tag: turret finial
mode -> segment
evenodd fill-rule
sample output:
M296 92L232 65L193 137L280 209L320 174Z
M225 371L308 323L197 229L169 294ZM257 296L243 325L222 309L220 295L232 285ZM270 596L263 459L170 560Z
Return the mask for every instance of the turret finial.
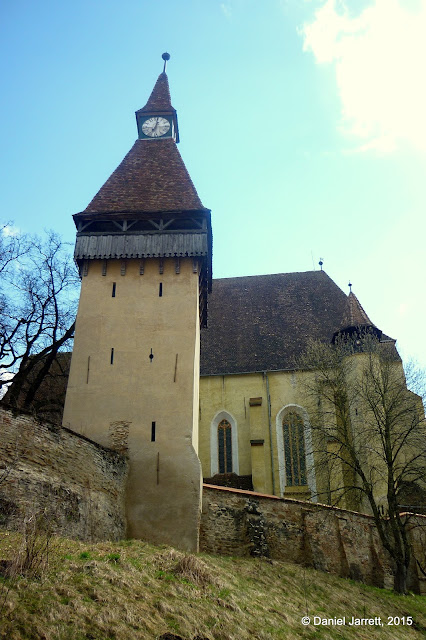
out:
M352 283L349 281L348 285L350 289L350 294L352 291Z
M322 270L323 264L323 258L320 258L319 263L319 265L321 269L322 272L323 268Z
M167 66L167 62L170 58L170 54L166 52L162 54L162 58L164 62L163 71L164 74L166 71Z

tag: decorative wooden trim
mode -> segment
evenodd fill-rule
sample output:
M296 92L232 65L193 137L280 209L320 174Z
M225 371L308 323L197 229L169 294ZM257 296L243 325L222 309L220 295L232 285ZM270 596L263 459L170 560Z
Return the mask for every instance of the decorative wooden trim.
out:
M83 267L83 276L87 276L88 274L89 262L88 260L84 260Z
M195 257L193 260L193 273L197 273L198 271L198 261Z
M107 261L105 258L102 263L102 276L106 276L107 272Z
M121 268L120 270L121 276L125 276L126 272L126 260L122 260L121 263Z
M165 259L161 258L159 260L159 273L162 274L164 273L164 260Z
M145 260L143 257L141 260L140 258L139 270L139 274L142 275L144 274Z
M178 274L180 273L180 259L181 258L177 257L175 259L175 273Z

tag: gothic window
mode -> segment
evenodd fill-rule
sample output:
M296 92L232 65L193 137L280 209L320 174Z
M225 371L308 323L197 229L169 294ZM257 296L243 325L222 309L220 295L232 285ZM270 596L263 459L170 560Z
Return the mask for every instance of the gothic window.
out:
M219 473L228 473L232 472L232 428L230 423L225 419L220 421L218 428L218 453Z
M286 481L287 486L298 486L307 484L306 475L306 462L304 432L304 423L302 417L297 413L292 411L285 414L282 425L283 430L284 453Z

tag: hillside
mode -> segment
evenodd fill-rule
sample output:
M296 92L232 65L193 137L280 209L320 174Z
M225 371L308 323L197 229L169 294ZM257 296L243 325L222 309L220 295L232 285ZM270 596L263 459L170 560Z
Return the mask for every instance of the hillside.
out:
M51 540L48 567L37 566L37 559L44 560L45 554L36 552L43 539L30 539L35 560L23 575L13 570L17 558L24 559L22 539L17 533L1 532L0 542L0 638L10 640L132 640L166 638L182 637L186 640L259 640L304 638L421 639L426 633L426 598L418 596L397 597L391 593L282 562L257 559L186 555L167 547L155 547L139 541L90 544L55 538ZM307 615L325 618L346 617L347 626L302 626L301 618ZM384 626L348 626L352 616L360 618L381 617ZM413 617L413 625L387 626L388 616Z

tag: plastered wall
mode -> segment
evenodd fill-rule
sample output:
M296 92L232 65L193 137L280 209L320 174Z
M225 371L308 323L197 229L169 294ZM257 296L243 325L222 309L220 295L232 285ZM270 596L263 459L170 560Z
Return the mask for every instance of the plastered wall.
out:
M181 258L178 270L175 259L169 258L163 260L152 258L144 261L142 270L140 260L109 260L105 266L102 260L90 261L87 275L83 275L75 338L63 419L63 424L103 445L124 451L129 459L129 475L126 492L127 536L171 545L193 551L198 550L198 534L201 503L201 466L196 452L199 396L199 278L198 267L191 258Z
M308 476L308 487L296 487L285 486L284 460L283 444L279 437L279 433L282 428L282 411L294 407L304 418L306 429L305 437L307 450L312 448L308 442L311 432L307 409L310 403L307 387L310 374L303 371L278 371L272 372L228 375L204 376L200 378L200 437L199 452L204 478L212 477L217 471L214 465L215 449L217 449L217 418L225 417L231 423L235 439L238 443L238 466L234 465L233 470L237 475L252 475L253 486L255 491L279 496L283 494L291 498L305 499L326 493L326 480L313 470L313 459L307 460Z

